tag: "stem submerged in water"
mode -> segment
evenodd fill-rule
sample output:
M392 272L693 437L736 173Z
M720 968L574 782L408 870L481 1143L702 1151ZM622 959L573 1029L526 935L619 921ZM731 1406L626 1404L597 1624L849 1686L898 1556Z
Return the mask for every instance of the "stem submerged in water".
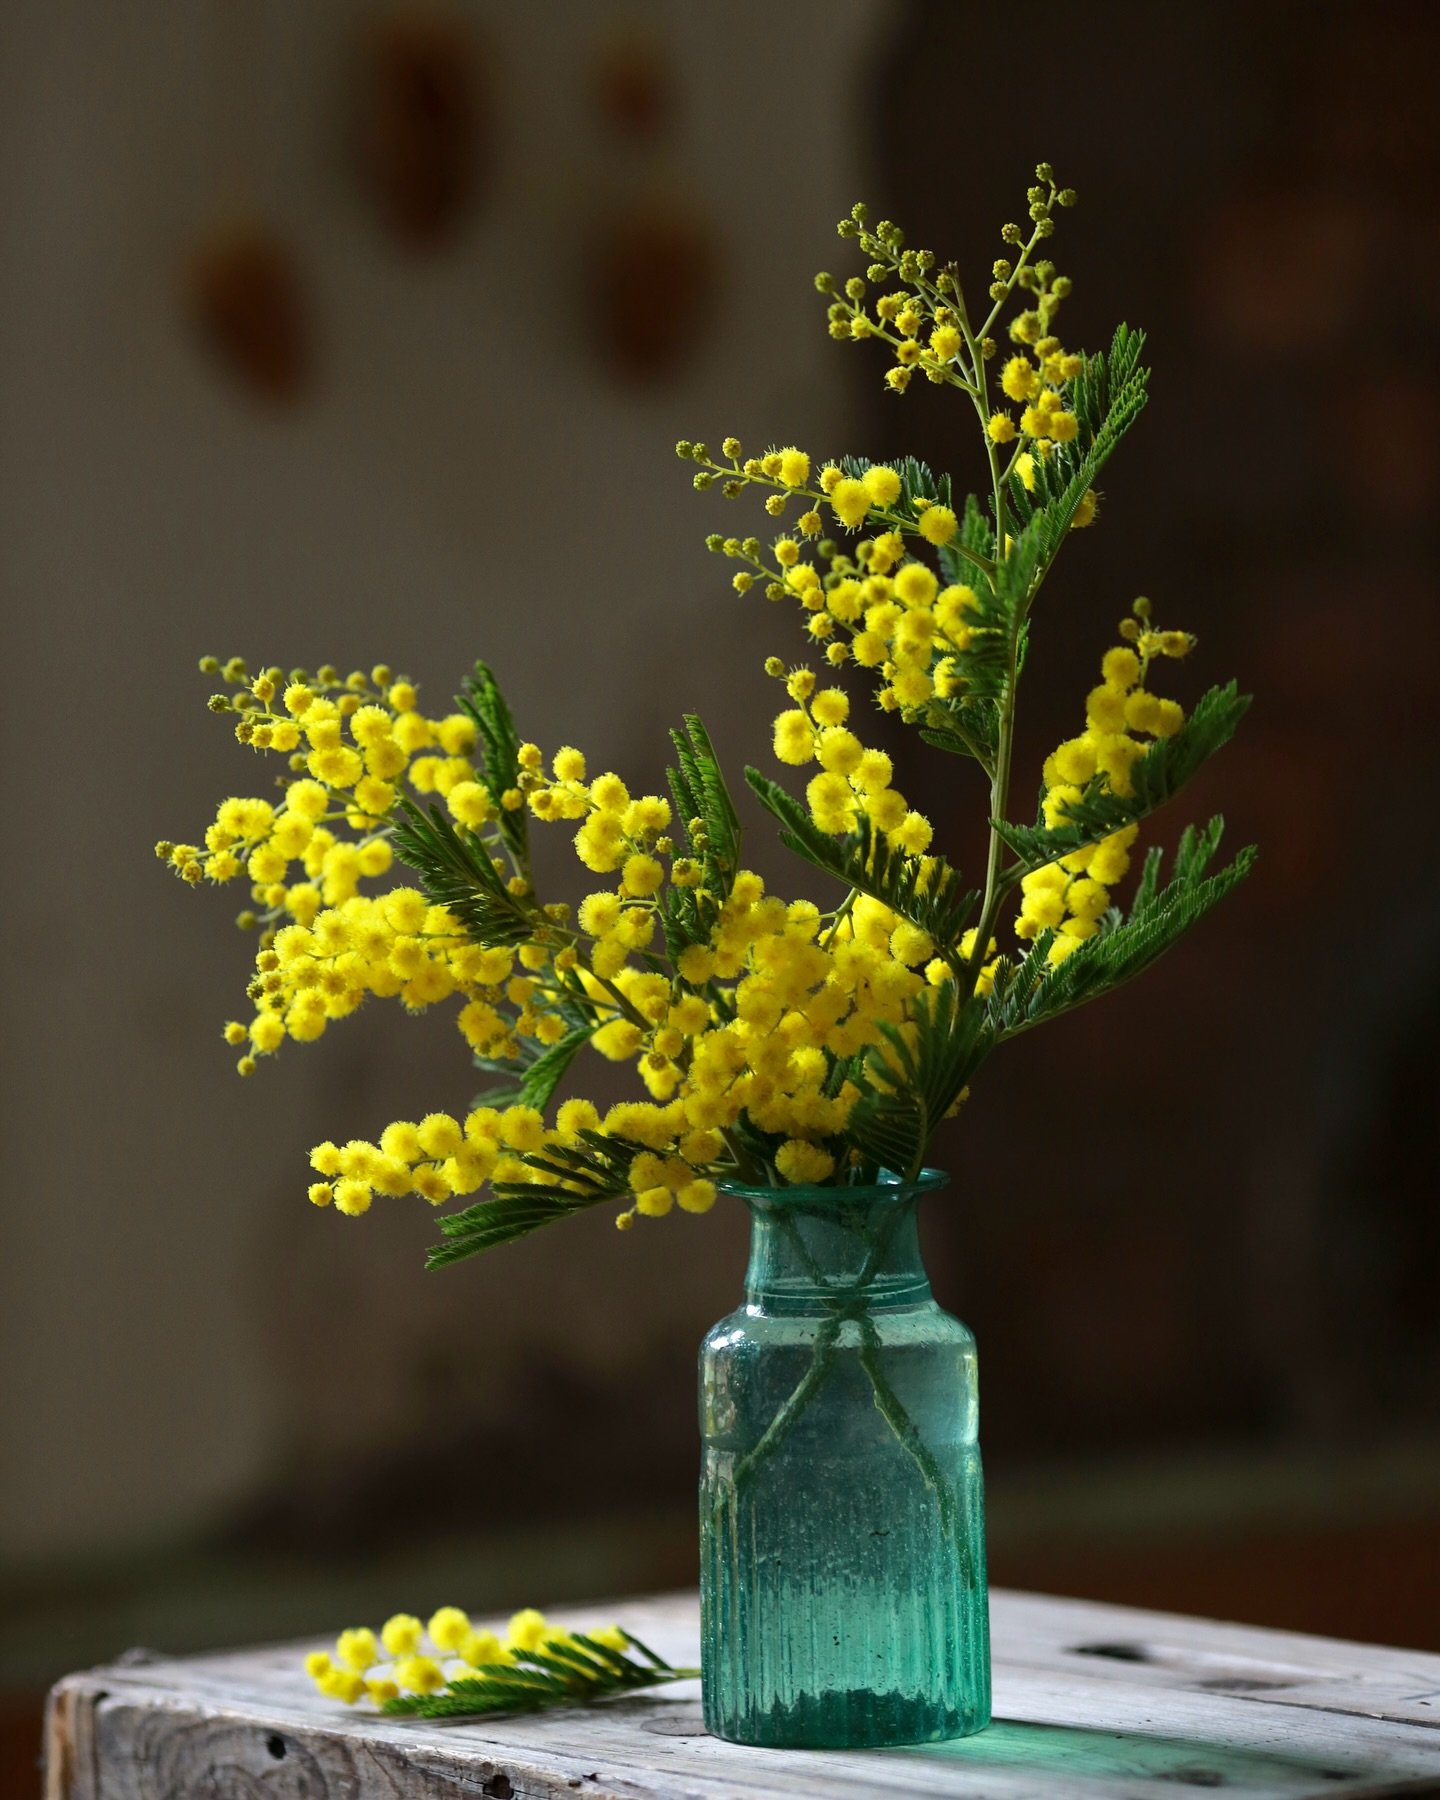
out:
M759 1439L735 1465L731 1484L738 1491L780 1446L803 1415L833 1369L843 1326L854 1322L860 1335L859 1361L871 1385L874 1403L899 1443L935 1496L942 1533L958 1547L965 1582L973 1581L973 1562L954 1488L884 1372L880 1334L874 1322L867 1293L899 1220L898 1210L882 1219L868 1242L862 1267L853 1281L838 1287L824 1277L792 1219L783 1216L777 1221L825 1299L828 1315L818 1329L807 1369Z

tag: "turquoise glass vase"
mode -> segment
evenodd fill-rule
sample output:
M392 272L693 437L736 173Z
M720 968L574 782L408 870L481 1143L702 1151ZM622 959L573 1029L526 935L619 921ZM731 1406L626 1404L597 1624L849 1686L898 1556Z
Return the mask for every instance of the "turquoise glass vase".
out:
M940 1309L931 1295L917 1239L916 1203L947 1179L930 1170L911 1182L884 1177L875 1187L729 1188L753 1215L744 1305L713 1328L701 1346L701 1615L704 1712L709 1731L733 1742L790 1747L861 1747L928 1742L976 1733L990 1717L989 1633L975 1341L967 1327Z

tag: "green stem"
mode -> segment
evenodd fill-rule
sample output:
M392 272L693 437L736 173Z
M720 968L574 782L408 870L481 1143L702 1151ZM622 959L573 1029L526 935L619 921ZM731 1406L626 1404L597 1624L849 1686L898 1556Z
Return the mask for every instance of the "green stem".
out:
M737 1176L748 1186L758 1185L763 1172L733 1128L722 1128L721 1135L735 1160Z
M923 1439L885 1374L879 1358L880 1344L878 1331L868 1315L859 1320L862 1342L859 1359L871 1382L875 1402L899 1442L935 1495L943 1534L954 1543L960 1554L964 1579L968 1586L972 1579L970 1547L962 1531L954 1490L935 1456Z
M965 1582L972 1581L972 1559L968 1541L963 1534L954 1490L933 1452L924 1440L882 1368L880 1335L863 1297L898 1224L898 1212L883 1223L870 1245L859 1276L844 1288L833 1288L825 1279L792 1220L782 1217L777 1224L786 1232L812 1279L831 1297L832 1314L820 1327L807 1370L755 1445L736 1465L732 1479L737 1490L747 1481L758 1464L774 1452L796 1424L830 1372L843 1324L854 1321L862 1338L858 1358L870 1382L875 1405L936 1498L942 1533L958 1547Z
M782 1214L776 1222L789 1238L815 1284L825 1292L831 1314L819 1328L807 1371L777 1412L757 1443L739 1460L732 1479L737 1490L764 1458L769 1456L787 1436L830 1371L835 1345L843 1324L865 1310L863 1297L899 1220L893 1216L871 1242L856 1281L839 1290L825 1280L792 1220Z
M774 1452L788 1435L829 1373L835 1344L844 1320L836 1316L826 1320L817 1335L810 1364L801 1380L774 1416L759 1440L736 1464L732 1480L736 1491L747 1482L757 1465Z

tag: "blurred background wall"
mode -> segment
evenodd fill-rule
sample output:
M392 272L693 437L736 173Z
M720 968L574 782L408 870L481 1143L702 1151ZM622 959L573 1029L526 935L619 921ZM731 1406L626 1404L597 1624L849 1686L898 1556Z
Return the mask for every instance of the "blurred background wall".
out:
M692 1580L693 1345L739 1293L744 1221L673 1219L620 1240L601 1216L439 1277L419 1268L434 1222L402 1203L353 1224L304 1205L305 1148L470 1095L450 1025L375 1008L239 1084L218 1027L238 1009L253 944L229 928L227 898L183 892L152 860L152 841L197 833L219 795L252 787L246 755L204 711L198 654L406 668L438 704L478 653L502 673L523 728L652 785L678 713L702 710L733 767L760 747L771 702L762 657L795 654L794 621L733 595L699 540L719 522L672 456L679 435L922 455L973 484L965 427L941 393L882 394L878 362L829 343L810 275L848 265L832 224L857 195L981 275L1042 154L1082 193L1054 248L1075 283L1066 340L1099 345L1120 316L1153 332L1154 403L1109 472L1102 524L1067 552L1037 645L1022 785L1075 720L1090 668L1137 592L1202 639L1181 697L1233 672L1261 698L1240 739L1194 792L1264 854L1249 886L1142 987L998 1058L944 1149L956 1193L928 1222L936 1289L981 1335L997 1579L1440 1648L1437 1242L1431 1041L1438 993L1434 776L1437 227L1430 81L1440 44L1433 6L1098 4L1039 77L1010 16L955 0L853 0L847 5L384 4L60 0L0 16L0 572L7 630L8 845L0 1295L0 1679L25 1760L34 1695L66 1667L145 1641L175 1649L329 1626L449 1599L491 1608ZM917 773L934 816L979 817L968 769ZM1101 1138L1069 1123L1098 1106Z

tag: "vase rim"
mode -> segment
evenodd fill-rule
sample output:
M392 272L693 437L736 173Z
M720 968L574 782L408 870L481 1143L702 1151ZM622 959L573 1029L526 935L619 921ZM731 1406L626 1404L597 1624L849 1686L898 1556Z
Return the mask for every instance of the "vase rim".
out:
M836 1210L858 1202L910 1201L937 1191L949 1183L947 1171L925 1167L912 1178L906 1178L889 1171L881 1171L877 1182L862 1184L806 1184L778 1187L755 1185L729 1180L716 1183L720 1192L740 1199L751 1205L814 1211Z

